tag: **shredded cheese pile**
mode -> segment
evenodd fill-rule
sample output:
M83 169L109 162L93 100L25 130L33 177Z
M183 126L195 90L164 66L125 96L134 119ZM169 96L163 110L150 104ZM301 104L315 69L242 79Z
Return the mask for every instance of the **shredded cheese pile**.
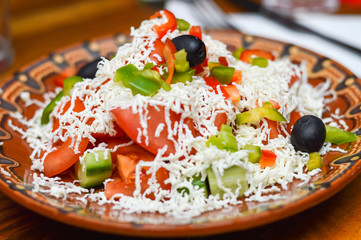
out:
M165 157L166 146L160 150L153 161L140 161L136 169L136 189L133 197L119 195L110 200L105 198L104 193L85 190L72 183L60 184L58 179L50 180L42 175L34 175L34 190L65 199L68 193L78 193L82 202L95 201L101 204L109 202L113 204L115 209L122 209L127 213L158 212L168 214L178 218L190 218L204 212L227 207L228 205L241 203L237 196L224 186L219 180L225 169L235 165L245 169L249 188L244 194L247 201L264 201L283 198L279 192L295 179L299 179L307 183L319 170L305 172L304 168L309 155L296 152L290 142L290 137L281 123L278 128L287 135L269 140L266 146L262 141L267 140L269 131L266 120L262 120L256 127L246 124L238 126L235 122L236 114L262 105L266 101L275 100L281 107L278 111L288 120L292 111L296 109L303 115L310 114L321 117L324 104L324 97L327 93L327 84L316 89L307 83L306 69L303 65L299 66L291 63L287 58L271 61L265 69L235 60L224 44L203 33L203 40L208 48L207 55L210 61L217 62L219 57L226 57L229 65L242 72L242 82L236 86L242 98L236 105L224 98L220 91L214 93L201 77L210 74L208 69L198 76L194 76L192 81L186 84L180 83L172 84L170 91L161 90L154 96L133 95L131 91L112 80L117 69L129 63L133 64L139 69L143 69L145 63L151 62L149 56L154 47L153 42L158 38L152 26L161 24L164 19L145 20L138 29L132 28L133 41L120 47L115 57L110 60L105 59L99 64L96 79L85 79L75 85L70 96L63 97L58 103L50 119L59 118L59 128L52 132L52 119L48 125L40 126L40 117L43 109L56 93L50 93L45 96L45 103L33 102L41 107L33 118L28 120L22 118L20 114L12 114L24 125L26 130L19 130L34 151L30 157L33 161L32 170L43 171L43 161L47 154L54 150L54 143L72 138L72 146L76 151L81 137L88 138L90 143L94 148L88 151L103 150L114 152L119 148L132 142L110 149L106 143L98 144L91 133L109 133L115 135L114 124L116 124L110 111L116 108L131 108L133 112L139 114L143 130L139 129L137 141L144 141L148 146L150 139L147 123L149 107L164 107L166 124L159 124L155 132L155 138L165 129L169 130L168 138L175 143L175 153ZM233 152L221 150L214 146L206 147L206 141L212 135L218 135L218 130L215 126L215 116L219 113L227 114L227 124L232 126L240 149L249 143L276 152L277 158L275 166L261 169L259 164L248 162L248 150ZM221 200L218 196L205 197L202 189L192 186L192 176L200 175L204 181L208 167L213 169L221 188L226 192ZM161 190L154 174L161 166L169 171L169 179L165 182L171 184L171 190ZM154 173L149 181L149 187L143 195L140 190L140 172L143 167L149 167L148 173ZM192 119L200 136L194 136L184 122L187 118ZM188 33L176 30L165 35L162 40ZM173 124L170 118L170 112L181 113L180 121ZM77 99L83 102L84 110L79 112L73 111ZM288 85L293 74L302 79L289 88ZM182 194L176 189L189 188L189 194ZM152 200L144 196L153 192L156 199ZM69 110L62 114L66 102L70 103ZM325 144L323 151L327 151L330 146Z

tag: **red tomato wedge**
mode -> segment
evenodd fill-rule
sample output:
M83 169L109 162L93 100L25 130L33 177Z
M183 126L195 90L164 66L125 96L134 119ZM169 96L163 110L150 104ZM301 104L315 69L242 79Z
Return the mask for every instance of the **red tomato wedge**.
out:
M79 153L75 153L72 144L72 139L68 138L63 144L54 151L49 153L44 160L44 172L45 176L50 177L54 176L66 170L72 166L76 162L86 149L89 141L89 139L85 138L81 138L78 149Z
M265 168L266 167L271 167L275 164L277 156L273 151L269 150L261 150L261 154L262 153L260 161L259 161L261 169Z
M200 26L195 26L197 25L193 26L189 29L189 35L191 35L197 37L202 40L202 31Z
M124 182L120 177L116 177L111 181L107 182L105 186L105 190L104 192L107 199L110 199L114 195L118 193L121 193L127 196L133 196L133 193L135 189L135 184L134 182L128 183Z
M165 45L160 39L156 39L153 43L154 47L154 51L153 49L150 54L150 59L158 64L163 64L165 63L164 54L163 55ZM160 58L162 59L159 59Z
M150 19L153 19L158 17L161 18L165 18L168 20L163 24L154 26L154 30L157 32L158 36L160 39L165 35L166 35L168 31L172 32L173 31L177 28L177 22L176 18L173 13L167 10L160 10L150 17Z
M147 109L148 113L147 130L147 134L149 138L149 144L146 144L146 139L143 135L140 140L138 137L139 131L143 131L145 129L141 126L139 114L134 114L131 108L124 109L118 108L111 110L112 115L114 116L115 120L120 127L126 134L130 138L142 147L152 153L157 154L159 149L164 148L162 147L167 146L166 156L175 152L174 142L168 139L168 130L166 125L165 116L164 118L165 112L164 107L160 107L157 108L150 106ZM172 123L180 120L180 114L177 114L170 110L170 119ZM155 135L159 124L165 124L163 129L157 137Z
M275 58L271 53L263 50L255 49L249 49L247 50L243 50L240 57L240 60L244 62L249 63L251 62L251 58L256 57L262 57L271 60L272 62Z
M170 85L172 80L175 68L175 58L174 54L177 52L176 48L173 43L170 39L167 39L165 45L163 52L167 65L168 69L168 76L166 80L166 82Z
M228 62L226 58L226 57L221 56L221 57L218 58L219 63L224 66L228 66Z

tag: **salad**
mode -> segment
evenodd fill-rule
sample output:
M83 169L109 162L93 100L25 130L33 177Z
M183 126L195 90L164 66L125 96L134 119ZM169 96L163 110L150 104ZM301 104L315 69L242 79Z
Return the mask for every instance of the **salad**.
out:
M151 212L164 213L179 217L184 216L192 217L207 211L219 209L245 201L265 201L284 198L279 193L296 179L307 183L313 176L321 171L323 161L321 156L331 150L342 150L332 145L355 141L356 135L345 130L329 119L321 119L325 103L335 99L327 81L315 87L308 83L305 66L293 63L287 58L278 59L273 53L258 49L238 49L234 52L228 51L226 45L205 34L199 26L191 26L186 20L176 18L169 10L160 10L148 20L143 21L138 29L131 28L132 42L123 44L112 59L102 58L85 66L78 74L57 82L59 88L46 94L44 103L33 102L41 106L32 119L20 120L28 127L23 134L33 151L31 155L34 191L44 192L59 198L66 198L68 194L76 194L79 200L113 204L115 209L123 209L128 213ZM74 182L62 182L62 175L76 176Z

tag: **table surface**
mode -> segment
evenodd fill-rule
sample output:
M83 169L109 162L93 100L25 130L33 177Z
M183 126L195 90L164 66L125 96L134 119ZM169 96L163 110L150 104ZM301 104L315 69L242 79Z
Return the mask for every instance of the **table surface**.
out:
M12 37L15 54L15 59L13 64L6 72L0 73L0 81L4 80L21 67L56 49L62 48L73 43L80 42L96 37L117 33L128 33L130 26L138 26L142 20L148 18L158 7L154 5L146 6L138 1L126 0L109 0L105 1L89 0L65 0L59 1L37 0L28 1L16 0L10 0ZM315 207L286 219L250 230L208 237L204 237L199 239L233 239L237 238L252 239L361 239L361 174L336 195ZM119 236L94 232L66 225L39 215L21 206L0 192L0 239L80 239L115 239ZM361 7L342 5L338 13L361 13ZM243 10L226 1L217 1L228 12ZM129 237L121 237L121 239L134 239Z

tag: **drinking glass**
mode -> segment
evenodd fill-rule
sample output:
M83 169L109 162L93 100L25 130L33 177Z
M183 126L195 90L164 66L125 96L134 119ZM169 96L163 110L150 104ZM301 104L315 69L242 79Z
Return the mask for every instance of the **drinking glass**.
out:
M0 72L6 70L11 63L13 59L13 52L11 46L10 24L9 5L9 4L8 0L0 0Z

